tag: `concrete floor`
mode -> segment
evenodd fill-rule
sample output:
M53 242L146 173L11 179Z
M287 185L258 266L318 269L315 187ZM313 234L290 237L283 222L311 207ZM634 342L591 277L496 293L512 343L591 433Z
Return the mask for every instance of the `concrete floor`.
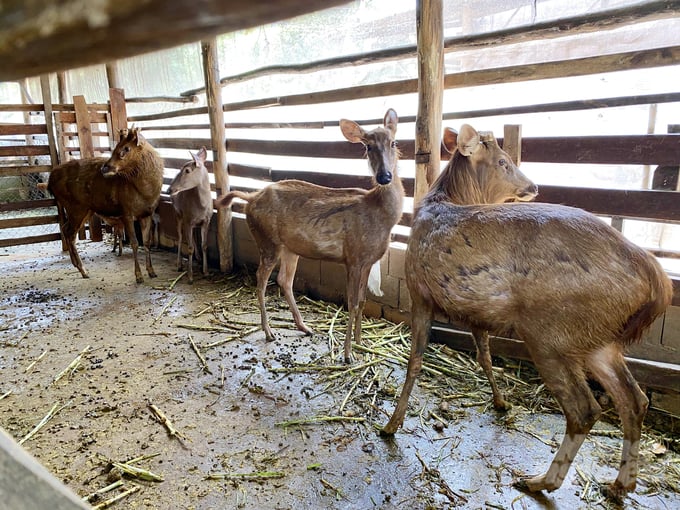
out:
M392 440L381 439L376 430L387 421L403 381L404 367L399 363L376 364L378 389L370 406L363 395L355 394L339 413L356 373L329 384L330 378L316 371L281 372L294 363L330 363L327 330L308 338L291 329L278 329L279 339L268 344L257 327L257 307L251 292L217 313L214 304L243 284L216 273L189 286L184 278L170 288L177 274L173 252L152 253L158 278L135 284L130 249L120 258L111 254L108 245L80 241L78 247L91 277L83 280L57 242L0 250L0 395L12 390L0 403L0 426L19 440L57 403L66 406L23 446L78 495L84 496L108 484L107 462L154 454L139 465L163 476L163 482L125 481L125 487L140 486L139 490L111 508L198 509L433 509L438 508L568 509L617 508L599 496L598 485L615 478L621 440L616 438L617 425L602 423L596 426L607 433L589 438L576 459L562 488L550 494L528 495L513 488L512 481L521 473L536 474L546 469L564 430L562 414L532 412L528 403L516 402L510 415L499 415L471 397L442 401L442 387L452 392L451 381L422 377L411 401L413 414ZM658 456L650 452L657 437L652 434L643 443L642 476L637 492L624 501L627 508L662 509L680 508L680 494L662 484L680 460L672 451ZM215 326L217 318L223 323L248 324L242 337L211 347L213 343L230 338L229 330L187 330L182 323ZM186 439L171 437L149 410L149 403L159 406ZM275 322L290 321L286 305L271 288L267 299ZM214 472L249 474L276 471L278 478L212 480L205 477ZM281 426L286 421L331 416L364 419L360 421L328 421L309 425ZM54 377L89 345L78 369L55 384ZM190 344L189 335L206 358L205 370ZM303 308L306 321L315 324L314 310ZM447 417L442 427L431 413ZM336 324L336 336L342 337L341 323ZM358 365L370 359L359 353ZM44 351L48 353L29 369Z

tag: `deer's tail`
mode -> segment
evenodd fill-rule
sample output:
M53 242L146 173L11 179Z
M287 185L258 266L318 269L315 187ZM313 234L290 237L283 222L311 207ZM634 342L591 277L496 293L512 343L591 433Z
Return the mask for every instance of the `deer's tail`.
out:
M649 285L649 296L647 301L634 313L629 317L622 331L621 340L626 345L639 341L643 333L668 307L671 303L673 296L673 290L672 283L662 267L651 255L647 254L647 260L640 260L641 276L647 278Z
M238 198L243 200L247 202L253 197L255 193L250 193L239 191L231 191L219 197L215 200L215 207L219 208L226 207L230 206L234 198Z

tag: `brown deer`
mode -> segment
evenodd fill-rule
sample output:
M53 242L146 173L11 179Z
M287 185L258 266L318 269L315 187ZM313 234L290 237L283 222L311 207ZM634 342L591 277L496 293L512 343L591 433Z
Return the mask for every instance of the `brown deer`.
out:
M88 217L94 213L107 218L117 218L124 224L133 252L136 281L140 284L143 280L137 256L138 244L134 229L134 220L139 219L142 228L148 276L152 278L156 276L152 266L149 248L149 235L152 215L159 201L163 178L164 163L161 157L139 132L139 128L133 128L121 137L110 158L97 157L71 161L53 168L48 183L48 189L56 199L62 235L68 249L71 261L84 278L88 277L76 248L76 234Z
M192 264L195 248L195 243L193 233L194 227L200 227L201 231L202 263L202 271L205 276L208 272L207 260L208 230L213 211L213 202L208 171L205 165L207 154L206 148L202 147L197 154L190 153L192 161L185 163L171 183L168 189L177 218L178 247L177 262L178 271L182 271L182 239L186 239L188 247L188 262L187 267L189 283L193 283L193 269Z
M566 206L534 203L470 205L455 175L461 171L485 172L495 167L502 172L515 169L509 158L499 151L494 140L475 136L472 128L464 125L449 164L420 203L414 217L405 263L406 277L412 302L412 345L404 388L391 418L382 431L391 436L403 422L414 381L420 371L434 310L439 309L471 328L478 341L480 332L490 331L497 334L510 331L523 340L541 377L560 405L566 417L566 435L546 473L519 481L517 486L533 491L559 489L577 452L602 410L586 382L590 375L610 394L623 424L623 446L619 474L606 493L617 500L635 488L641 427L649 402L626 367L623 354L624 347L639 339L643 331L669 306L672 295L671 282L655 258L590 213Z
M340 122L341 131L349 142L364 144L375 185L369 190L350 188L337 189L324 187L297 180L288 180L275 183L257 192L249 193L233 191L217 199L217 207L226 207L237 197L246 201L246 220L260 251L260 262L257 272L257 283L262 327L269 342L274 336L268 322L265 304L265 293L269 276L280 259L280 266L277 281L283 291L298 329L310 335L311 330L306 326L296 305L292 288L299 256L342 263L347 267L347 301L349 321L344 343L344 360L350 363L352 331L356 342L360 341L362 316L368 277L372 265L380 259L388 248L392 229L402 215L404 190L397 173L398 151L395 135L398 121L397 113L389 108L384 117L384 125L367 132L355 122L343 118Z

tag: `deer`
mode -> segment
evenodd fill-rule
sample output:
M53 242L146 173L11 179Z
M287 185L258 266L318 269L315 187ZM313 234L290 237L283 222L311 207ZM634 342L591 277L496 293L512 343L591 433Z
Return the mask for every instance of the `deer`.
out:
M195 227L200 227L202 255L202 271L204 275L208 274L207 258L208 236L208 230L213 211L213 202L208 171L205 165L207 154L206 148L202 147L196 154L190 152L191 160L184 164L171 183L168 190L177 219L178 244L177 265L178 271L182 271L182 239L186 239L188 247L188 259L187 270L189 283L193 284L193 269L192 264L195 248L195 243L193 233Z
M624 444L617 478L604 490L607 496L618 501L635 489L642 423L649 403L625 363L624 348L639 340L645 329L666 310L672 299L672 283L656 259L597 217L581 209L555 204L522 202L516 203L474 204L476 192L466 199L465 184L456 177L459 172L494 172L495 178L486 177L489 201L502 200L505 175L517 171L509 157L500 150L492 135L484 136L465 124L456 137L456 147L449 163L416 208L405 258L406 279L412 303L411 316L412 342L403 389L391 417L381 432L391 437L402 424L414 382L421 369L434 311L439 310L470 328L479 347L478 358L487 359L486 374L492 382L487 333L502 334L511 332L524 342L543 381L561 407L566 419L566 434L547 471L537 476L522 476L514 485L531 492L556 490L561 486L578 450L603 411L588 386L588 377L596 381L609 393L622 422ZM497 407L504 407L503 399L496 401ZM520 201L528 195L517 195Z
M265 293L268 280L276 264L281 261L277 281L283 292L298 329L308 335L313 333L303 320L295 301L292 286L299 257L343 263L347 270L347 303L349 321L344 341L344 362L352 363L351 345L353 332L355 343L360 341L368 277L372 266L382 258L389 245L392 229L402 216L404 191L397 169L399 153L395 136L399 117L393 109L388 109L384 117L383 125L368 132L354 121L343 119L339 122L342 134L351 143L363 144L372 174L373 186L370 190L355 188L329 188L297 180L283 180L251 193L232 191L216 199L216 207L228 207L235 197L246 201L245 211L247 224L259 248L260 260L256 275L261 324L268 342L275 338L269 325L265 303Z
M114 218L122 222L129 238L133 253L136 283L143 283L143 278L138 260L138 243L134 229L134 220L139 220L142 228L147 273L150 278L157 277L151 262L149 246L149 235L152 215L159 201L164 169L163 159L141 134L140 129L135 127L124 133L109 158L98 157L73 160L55 167L50 174L47 187L56 200L61 232L73 265L79 270L83 278L88 278L89 274L84 268L76 247L76 234L90 214L97 214L106 218Z

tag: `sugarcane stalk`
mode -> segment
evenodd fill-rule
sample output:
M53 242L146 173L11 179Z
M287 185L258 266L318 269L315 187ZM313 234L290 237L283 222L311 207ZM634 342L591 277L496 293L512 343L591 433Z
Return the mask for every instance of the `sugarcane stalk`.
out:
M287 427L297 425L314 424L318 423L333 422L340 422L344 421L353 422L364 422L366 418L360 417L332 416L322 416L318 417L314 417L296 420L285 421L274 424L278 426Z
M241 473L233 473L221 472L209 473L206 477L206 479L213 480L236 479L256 480L261 479L276 479L285 477L285 473L281 472L277 472L259 471L261 472Z
M188 438L183 434L176 429L170 420L155 404L149 403L148 405L156 419L167 429L170 435L184 440L188 440Z
M197 355L200 361L202 366L202 370L208 373L211 373L206 361L204 357L195 343L192 336L190 334L189 336L189 340L192 348Z
M158 475L148 470L133 466L127 463L112 461L111 464L112 466L121 470L125 474L134 478L146 481L162 482L165 479L160 475Z
M111 506L120 500L140 490L140 486L133 486L133 487L112 498L101 503L95 506L93 506L91 510L101 510L107 508Z
M185 271L179 274L170 284L168 288L168 290L173 290L174 287L181 278L187 274L187 272Z
M123 480L118 480L113 483L88 495L83 497L82 499L84 502L88 502L92 499L106 493L111 491L123 485L124 484Z
M87 345L66 368L56 375L51 384L55 384L57 382L68 373L76 370L81 361L83 357L90 349L90 345Z
M36 363L42 359L46 355L48 351L45 351L40 355L33 361L28 365L24 371L24 373L28 373L35 365Z
M151 325L153 326L165 313L167 310L177 298L177 296L173 296L163 307L158 315L156 316Z
M45 424L47 423L57 414L64 408L71 404L72 401L69 402L60 407L59 403L55 403L48 413L43 418L27 435L18 442L20 446L21 445L33 437L36 433L40 431Z

